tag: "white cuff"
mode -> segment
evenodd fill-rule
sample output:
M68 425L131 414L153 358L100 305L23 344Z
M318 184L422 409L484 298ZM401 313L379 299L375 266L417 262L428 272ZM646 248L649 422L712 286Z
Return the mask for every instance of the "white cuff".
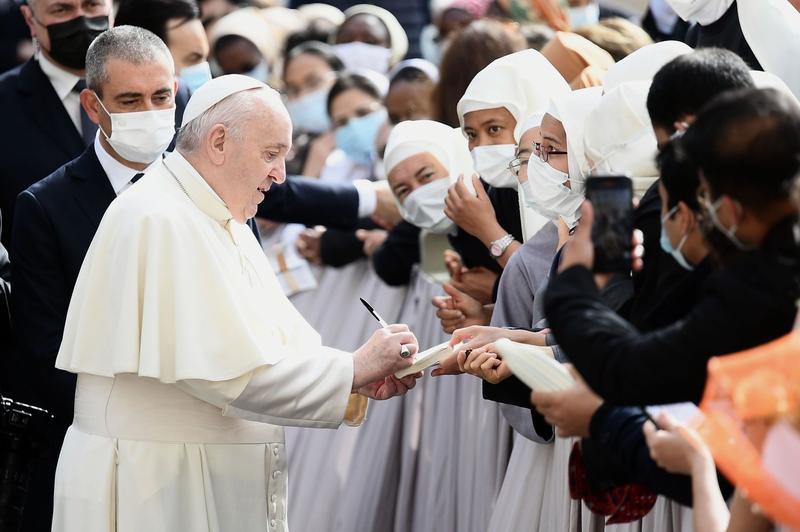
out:
M377 195L372 182L365 179L358 179L353 181L353 184L356 189L359 198L358 217L361 218L371 216L374 212L377 206Z

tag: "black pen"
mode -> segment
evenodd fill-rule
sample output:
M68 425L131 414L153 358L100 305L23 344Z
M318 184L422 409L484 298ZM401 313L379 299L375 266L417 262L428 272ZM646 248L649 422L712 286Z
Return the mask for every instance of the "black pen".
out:
M388 328L389 326L387 322L381 317L369 303L362 298L359 298L361 302L367 309L371 314L379 323L383 328ZM400 354L402 358L407 358L411 356L411 353L405 345L401 345L401 350Z

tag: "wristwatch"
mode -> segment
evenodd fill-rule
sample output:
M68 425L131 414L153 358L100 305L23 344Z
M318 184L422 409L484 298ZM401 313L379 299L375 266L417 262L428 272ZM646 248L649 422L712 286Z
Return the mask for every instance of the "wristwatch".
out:
M514 236L510 234L506 234L500 238L490 243L489 250L490 254L493 258L497 259L502 256L505 251L515 240Z

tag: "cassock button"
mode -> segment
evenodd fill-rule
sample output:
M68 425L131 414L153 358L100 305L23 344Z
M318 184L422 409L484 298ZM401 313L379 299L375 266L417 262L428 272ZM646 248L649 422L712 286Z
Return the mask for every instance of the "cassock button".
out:
M273 479L277 479L281 472L279 470L275 470L272 475Z
M270 526L274 528L277 526L277 523L274 519L270 521Z
M278 501L277 500L277 495L273 494L271 497L271 501L274 502Z
M274 446L273 451L274 456L278 456L279 452L278 448Z

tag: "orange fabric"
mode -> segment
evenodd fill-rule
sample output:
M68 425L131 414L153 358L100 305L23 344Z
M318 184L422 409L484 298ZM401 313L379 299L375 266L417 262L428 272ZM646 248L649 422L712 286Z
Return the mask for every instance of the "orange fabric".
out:
M566 32L557 32L555 37L542 48L541 52L555 67L571 85L587 67L592 66L595 72L605 72L615 63L610 54L587 39L574 33Z
M571 89L575 90L589 87L602 86L604 77L606 73L606 70L596 66L590 65L583 69L581 72L570 84Z
M795 498L764 469L761 459L760 441L755 441L745 433L745 428L767 426L787 417L796 423L800 414L800 331L796 331L776 341L741 353L710 359L708 366L708 378L701 409L706 416L698 430L712 453L719 469L739 488L745 493L748 500L759 505L768 516L783 524L800 529L800 500Z
M540 20L548 25L553 29L557 31L567 31L571 28L567 14L558 4L558 0L529 0L529 4L536 12L539 16Z

